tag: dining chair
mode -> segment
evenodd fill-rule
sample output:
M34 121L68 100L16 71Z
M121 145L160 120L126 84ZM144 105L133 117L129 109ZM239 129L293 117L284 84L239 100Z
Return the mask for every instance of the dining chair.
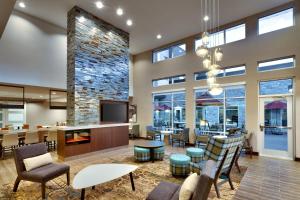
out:
M57 137L57 130L51 130L49 131L48 132L48 136L46 138L46 142L48 147L48 151L50 149L54 149L54 150L56 149Z
M39 143L39 137L38 132L34 131L32 132L26 132L25 137L24 143L27 144L25 145Z
M134 124L133 126L132 124L132 128L129 133L130 138L134 139L135 138L139 137L139 132L140 126L138 124Z
M16 148L17 148L19 144L18 135L16 134L9 133L11 134L4 134L3 137L1 147L2 145L2 149L1 156L2 154L2 159L4 159L5 155L6 150L7 151L11 151L11 152Z
M180 147L182 143L183 148L185 148L185 144L189 142L188 140L189 134L189 128L185 128L178 133L173 133L171 136L171 143L173 147L174 143L177 143L175 142L179 143L179 147Z

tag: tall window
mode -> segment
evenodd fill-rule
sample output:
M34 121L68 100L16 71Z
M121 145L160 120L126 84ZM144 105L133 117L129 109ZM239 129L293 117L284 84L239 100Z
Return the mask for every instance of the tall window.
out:
M273 14L259 19L259 26L258 24L259 31L259 35L266 33L267 33L285 28L290 27L294 25L294 9L292 8L286 10Z
M179 44L177 45L171 46L167 48L160 50L158 50L153 52L153 63L169 59L185 55L186 53L186 44Z
M200 128L201 130L206 131L222 133L232 128L245 128L245 87L242 85L236 86L225 87L223 93L217 96L211 96L207 89L201 89L195 91L195 96L196 114L195 120L196 128Z
M185 126L186 113L185 110L185 92L181 91L179 92L161 93L153 95L153 119L154 127L161 128L161 129L168 128L172 128L175 130L179 130L184 128Z

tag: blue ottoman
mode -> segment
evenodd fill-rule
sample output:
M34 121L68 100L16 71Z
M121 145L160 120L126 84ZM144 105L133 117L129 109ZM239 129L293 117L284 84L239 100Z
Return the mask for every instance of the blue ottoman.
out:
M170 157L170 170L172 174L172 175L177 176L185 176L189 175L190 171L190 166L191 158L189 156L182 154L172 154Z
M150 159L150 150L146 148L134 147L134 156L136 160L142 162L149 161Z
M154 159L157 160L163 160L165 151L165 148L163 147L159 147L161 148L155 148L154 151Z
M187 148L186 153L186 155L190 157L191 158L191 162L196 163L200 163L198 162L202 161L204 154L204 150L200 148Z

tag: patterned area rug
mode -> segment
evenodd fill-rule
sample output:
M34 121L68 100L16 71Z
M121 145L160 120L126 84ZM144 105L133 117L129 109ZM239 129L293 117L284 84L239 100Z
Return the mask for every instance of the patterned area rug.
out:
M136 191L132 192L129 175L101 185L97 185L95 190L87 189L86 192L86 199L95 200L93 199L106 200L112 200L116 199L129 200L144 200L154 187L161 181L167 181L181 184L185 178L174 178L169 171L169 155L166 155L164 161L158 161L154 163L149 162L143 163L135 163L133 155L117 155L110 158L97 159L92 163L85 164L67 163L71 165L71 180L73 180L74 175L81 169L85 167L89 164L110 163L125 163L138 165L139 167L134 173L134 179ZM21 181L18 192L12 193L13 183L2 185L0 189L0 200L30 200L41 199L41 195L40 184L33 183L25 181ZM66 180L65 175L47 183L46 194L47 192L47 199L52 200L76 200L80 199L80 191L72 189L72 187L66 185ZM228 183L226 183L220 187L221 199L232 199L238 188L241 180L247 168L242 166L241 169L243 173L239 174L236 169L233 169L232 174L235 190L231 190ZM213 186L208 199L218 199Z

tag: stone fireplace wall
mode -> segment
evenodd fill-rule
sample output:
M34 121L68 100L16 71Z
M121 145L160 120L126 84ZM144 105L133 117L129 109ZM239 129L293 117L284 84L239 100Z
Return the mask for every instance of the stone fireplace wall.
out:
M68 12L68 22L67 35L68 39L67 88L68 93L67 98L68 102L67 107L67 119L68 125L75 125L98 124L100 119L99 103L101 99L110 100L128 100L129 84L129 34L98 18L78 7L75 7Z

